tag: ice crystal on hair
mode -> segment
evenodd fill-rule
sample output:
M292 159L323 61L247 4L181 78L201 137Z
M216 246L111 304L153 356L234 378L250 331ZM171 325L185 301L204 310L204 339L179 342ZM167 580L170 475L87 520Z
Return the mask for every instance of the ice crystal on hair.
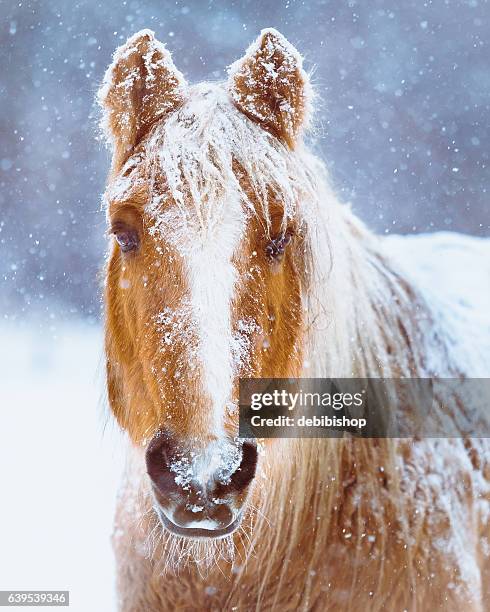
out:
M232 351L233 357L233 361L236 372L242 375L248 374L247 367L247 359L250 354L253 337L262 331L260 327L255 320L249 317L250 318L240 319L236 325L236 330L233 336Z
M229 484L231 476L239 468L242 457L242 449L241 444L235 445L220 441L211 445L211 448L198 452L192 453L191 458L184 456L180 456L174 459L170 465L170 469L175 475L174 479L177 484L186 490L194 481L205 485L207 478L215 478L223 485Z
M181 338L188 342L192 342L192 335L189 329L189 321L191 317L189 305L181 304L180 309L176 311L166 306L156 317L156 322L160 337L162 338L162 343L171 346L176 339Z
M193 471L192 466L188 458L185 456L173 461L170 465L170 469L175 475L174 479L176 484L181 486L184 490L188 490L189 486L192 481L193 475Z

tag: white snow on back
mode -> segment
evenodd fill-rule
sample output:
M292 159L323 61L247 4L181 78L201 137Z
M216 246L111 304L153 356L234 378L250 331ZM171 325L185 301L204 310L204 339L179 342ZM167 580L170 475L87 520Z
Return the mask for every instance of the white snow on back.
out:
M490 376L490 239L473 237L447 232L407 236L391 236L383 239L383 249L390 262L414 287L424 298L439 336L448 348L449 364L427 337L426 355L429 361L429 369L446 376L451 367L469 377L485 378ZM474 539L474 525L488 525L490 518L490 482L485 476L485 469L474 469L467 447L468 443L483 467L489 456L488 439L446 439L413 441L411 449L412 459L408 467L407 480L425 491L427 509L420 508L421 517L426 511L429 529L435 534L432 544L436 553L442 555L455 577L448 585L449 589L464 594L469 593L477 602L481 596L481 578L478 555L488 556L490 552L490 541L483 533ZM417 508L423 496L413 493ZM468 513L469 500L473 500L473 514ZM489 406L485 405L481 408L486 412ZM476 406L481 398L474 398ZM473 400L467 398L469 407ZM467 393L473 388L467 385Z
M490 377L490 239L472 237L465 235L447 232L406 236L389 236L384 239L384 248L389 258L403 274L421 292L429 307L433 317L448 345L451 360L458 369L469 377L480 378ZM443 364L438 370L443 372L446 368Z
M413 441L411 451L412 455L405 477L414 488L409 491L415 500L415 514L426 515L430 532L434 534L431 544L435 552L443 557L454 578L448 584L448 588L464 596L469 593L477 602L481 596L481 576L478 553L480 547L482 555L487 557L490 551L488 537L478 530L478 525L487 525L490 517L490 484L481 471L474 469L462 438ZM488 444L486 440L471 440L472 447L484 461L488 455ZM473 502L474 514L468 511ZM479 535L475 537L475 528Z

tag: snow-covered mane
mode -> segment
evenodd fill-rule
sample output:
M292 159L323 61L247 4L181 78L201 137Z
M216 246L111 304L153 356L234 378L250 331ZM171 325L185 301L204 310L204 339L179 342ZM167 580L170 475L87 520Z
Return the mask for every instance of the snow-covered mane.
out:
M298 202L313 197L315 187L313 176L300 164L298 155L287 148L280 141L251 121L244 120L243 114L233 105L223 84L209 84L203 83L189 89L188 99L181 109L162 124L158 125L149 137L146 146L149 162L156 172L161 172L166 180L165 188L180 208L187 213L188 204L185 199L190 196L199 222L204 231L212 229L214 216L222 217L221 209L237 201L249 212L260 215L270 229L269 199L280 198L286 220L297 215ZM159 200L155 195L149 206L149 214L154 214L158 224ZM248 193L240 179L240 175L247 177Z

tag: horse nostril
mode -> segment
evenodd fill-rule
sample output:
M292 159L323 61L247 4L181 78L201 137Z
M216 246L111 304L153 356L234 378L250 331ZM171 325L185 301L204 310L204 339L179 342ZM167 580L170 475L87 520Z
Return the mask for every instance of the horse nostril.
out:
M167 493L173 488L175 488L175 479L170 468L171 457L172 455L171 451L173 444L169 435L165 432L159 432L151 441L146 452L146 460L147 472L156 487L160 493Z
M248 441L243 443L242 448L242 458L239 466L235 472L231 476L228 484L223 487L228 492L234 491L239 492L244 490L254 478L256 470L258 455L256 443Z
M146 452L146 462L147 472L157 492L165 498L184 495L188 502L191 497L203 495L212 495L219 498L226 495L243 492L253 479L255 475L258 457L256 443L251 441L244 441L241 448L241 459L238 468L225 479L221 479L216 472L211 476L212 472L204 478L202 468L198 461L194 463L182 452L182 448L176 446L175 441L167 431L160 431L151 441Z

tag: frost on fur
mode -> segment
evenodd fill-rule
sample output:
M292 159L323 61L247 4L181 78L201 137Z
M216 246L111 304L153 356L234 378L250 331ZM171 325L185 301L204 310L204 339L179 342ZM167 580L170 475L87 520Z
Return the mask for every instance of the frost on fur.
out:
M116 50L113 60L106 73L103 84L98 93L98 100L103 110L102 127L107 138L115 147L114 163L116 167L122 164L135 146L154 122L179 106L185 97L185 81L183 75L175 68L169 52L162 43L156 40L152 31L143 30L130 37L125 44Z
M229 91L234 102L246 115L259 122L263 127L282 139L293 149L301 129L308 120L311 90L308 76L302 68L302 58L295 48L278 32L272 28L262 31L257 41L250 46L243 58L232 65L229 70Z

